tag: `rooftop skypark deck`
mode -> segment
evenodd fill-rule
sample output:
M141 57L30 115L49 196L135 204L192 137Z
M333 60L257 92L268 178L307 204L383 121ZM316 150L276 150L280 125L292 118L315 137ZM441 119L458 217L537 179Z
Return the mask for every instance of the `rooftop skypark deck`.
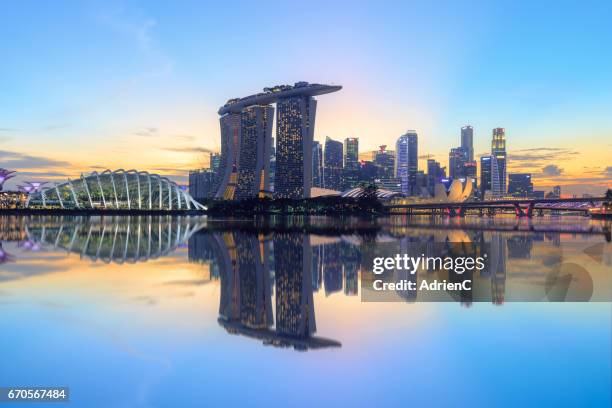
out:
M339 91L343 87L335 85L311 84L304 82L298 82L293 85L279 85L269 88L264 88L264 92L247 96L243 98L237 98L231 99L219 109L218 114L223 115L232 112L236 113L241 111L243 108L254 105L265 105L277 102L279 99L284 98L301 95L306 96L315 96Z

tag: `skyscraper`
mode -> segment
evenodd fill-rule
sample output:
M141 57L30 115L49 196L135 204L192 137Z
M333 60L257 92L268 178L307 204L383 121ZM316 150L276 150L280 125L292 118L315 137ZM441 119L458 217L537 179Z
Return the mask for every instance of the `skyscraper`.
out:
M323 186L323 150L321 144L317 141L313 141L312 160L312 186L322 188Z
M505 128L495 128L493 130L491 156L491 189L494 197L500 197L505 195L507 191L506 186L506 170L507 166L506 159L506 153Z
M297 95L291 97L279 99L277 105L277 140L276 165L275 196L282 198L305 198L310 197L310 193L312 178L312 144L314 132L314 125L316 110L316 100L310 96Z
M474 161L473 136L473 127L468 125L461 128L461 146L467 153L468 161Z
M216 191L215 197L230 200L235 199L235 191L237 183L238 171L238 162L240 143L240 113L228 113L220 117L221 137L221 155L218 172L214 187Z
M344 142L344 155L343 162L344 166L343 179L343 190L357 187L359 180L359 174L360 166L358 157L359 153L358 144L358 138L346 138Z
M397 140L396 147L395 176L401 180L402 188L402 192L407 195L414 195L416 192L416 176L418 169L418 136L415 130L409 130Z
M327 189L341 191L343 186L342 180L343 170L343 146L342 142L336 141L326 136L324 155L324 187Z
M533 186L531 176L531 174L527 173L511 173L508 177L509 180L508 185L508 194L509 194L515 197L531 197L533 193Z
M247 107L241 111L240 126L240 148L238 174L235 198L239 200L256 197L261 193L269 192L269 173L272 133L272 127L274 108L269 105L263 106L258 105Z
M451 148L449 155L449 178L453 179L465 178L465 165L468 161L468 152L463 148L461 147Z
M344 159L343 163L345 168L350 167L357 167L359 160L358 158L359 152L358 146L359 142L359 138L346 138L344 141Z
M427 159L427 187L430 194L434 196L435 188L435 184L440 182L440 180L446 176L444 167L441 167L440 163L433 159Z
M481 167L480 165L481 170L480 177L480 185L481 199L484 199L485 192L491 190L491 156L482 156L480 159Z
M200 201L210 198L214 193L213 189L214 181L214 174L213 170L209 168L210 169L202 169L189 172L189 193L195 200Z
M217 172L219 168L221 159L221 154L217 153L211 153L210 156L210 168L213 172Z
M377 173L376 177L383 179L395 178L395 152L386 149L387 145L381 145L379 150L374 153L374 163L377 167Z
M272 143L271 130L273 109L270 104L277 103L277 135L274 188L275 196L283 198L303 198L310 197L312 181L312 146L316 108L314 96L338 91L342 87L298 82L293 85L282 85L266 88L262 92L242 98L229 99L219 110L222 140L218 177L216 181L217 192L215 197L226 199L239 199L252 197L256 191L260 193L270 191L270 157L272 153Z

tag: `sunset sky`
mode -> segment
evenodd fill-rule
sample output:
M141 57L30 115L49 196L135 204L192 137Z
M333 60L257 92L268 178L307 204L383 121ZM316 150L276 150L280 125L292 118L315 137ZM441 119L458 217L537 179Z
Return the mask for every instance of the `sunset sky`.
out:
M161 173L184 183L188 170L207 165L207 152L220 149L220 136L217 110L227 99L260 92L263 87L300 81L343 85L341 92L319 97L315 139L359 137L361 151L373 150L382 143L391 146L409 128L419 133L419 155L430 154L447 166L449 149L460 144L460 127L468 123L475 127L475 154L489 152L492 127L506 127L510 172L532 172L538 190L562 184L565 193L599 193L612 185L612 2L574 2L462 1L450 2L273 2L61 1L50 3L24 1L3 3L0 30L0 167L19 171L19 176L5 187L11 188L23 180L61 181L92 170L130 168Z

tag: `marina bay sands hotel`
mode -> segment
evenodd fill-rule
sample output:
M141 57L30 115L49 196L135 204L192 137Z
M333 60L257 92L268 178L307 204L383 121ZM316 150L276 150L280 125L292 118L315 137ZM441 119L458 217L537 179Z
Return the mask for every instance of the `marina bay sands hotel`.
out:
M317 101L313 97L341 90L341 86L335 86L298 82L293 85L283 85L270 88L264 88L264 92L242 98L231 99L219 109L221 133L221 159L214 183L215 199L239 200L270 195L270 170L274 108L272 104L276 103L276 167L274 185L274 197L279 198L310 198L312 179L312 149Z

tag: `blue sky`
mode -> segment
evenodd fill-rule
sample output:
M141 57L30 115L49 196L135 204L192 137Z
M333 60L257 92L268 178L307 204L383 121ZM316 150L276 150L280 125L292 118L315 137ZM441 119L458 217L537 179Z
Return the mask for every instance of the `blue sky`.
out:
M20 170L22 179L60 180L99 168L135 168L168 174L181 182L188 169L206 165L206 151L220 148L217 108L230 98L256 92L265 86L300 81L342 84L342 92L320 97L315 139L359 137L362 151L375 149L379 144L392 145L407 128L419 131L420 155L432 154L446 165L448 150L459 143L459 127L469 123L475 127L475 153L488 152L492 127L506 127L511 171L530 171L543 189L558 183L575 192L597 192L611 184L612 100L612 3L608 2L380 2L175 2L53 2L53 8L37 1L4 3L0 50L4 57L0 67L0 166Z

